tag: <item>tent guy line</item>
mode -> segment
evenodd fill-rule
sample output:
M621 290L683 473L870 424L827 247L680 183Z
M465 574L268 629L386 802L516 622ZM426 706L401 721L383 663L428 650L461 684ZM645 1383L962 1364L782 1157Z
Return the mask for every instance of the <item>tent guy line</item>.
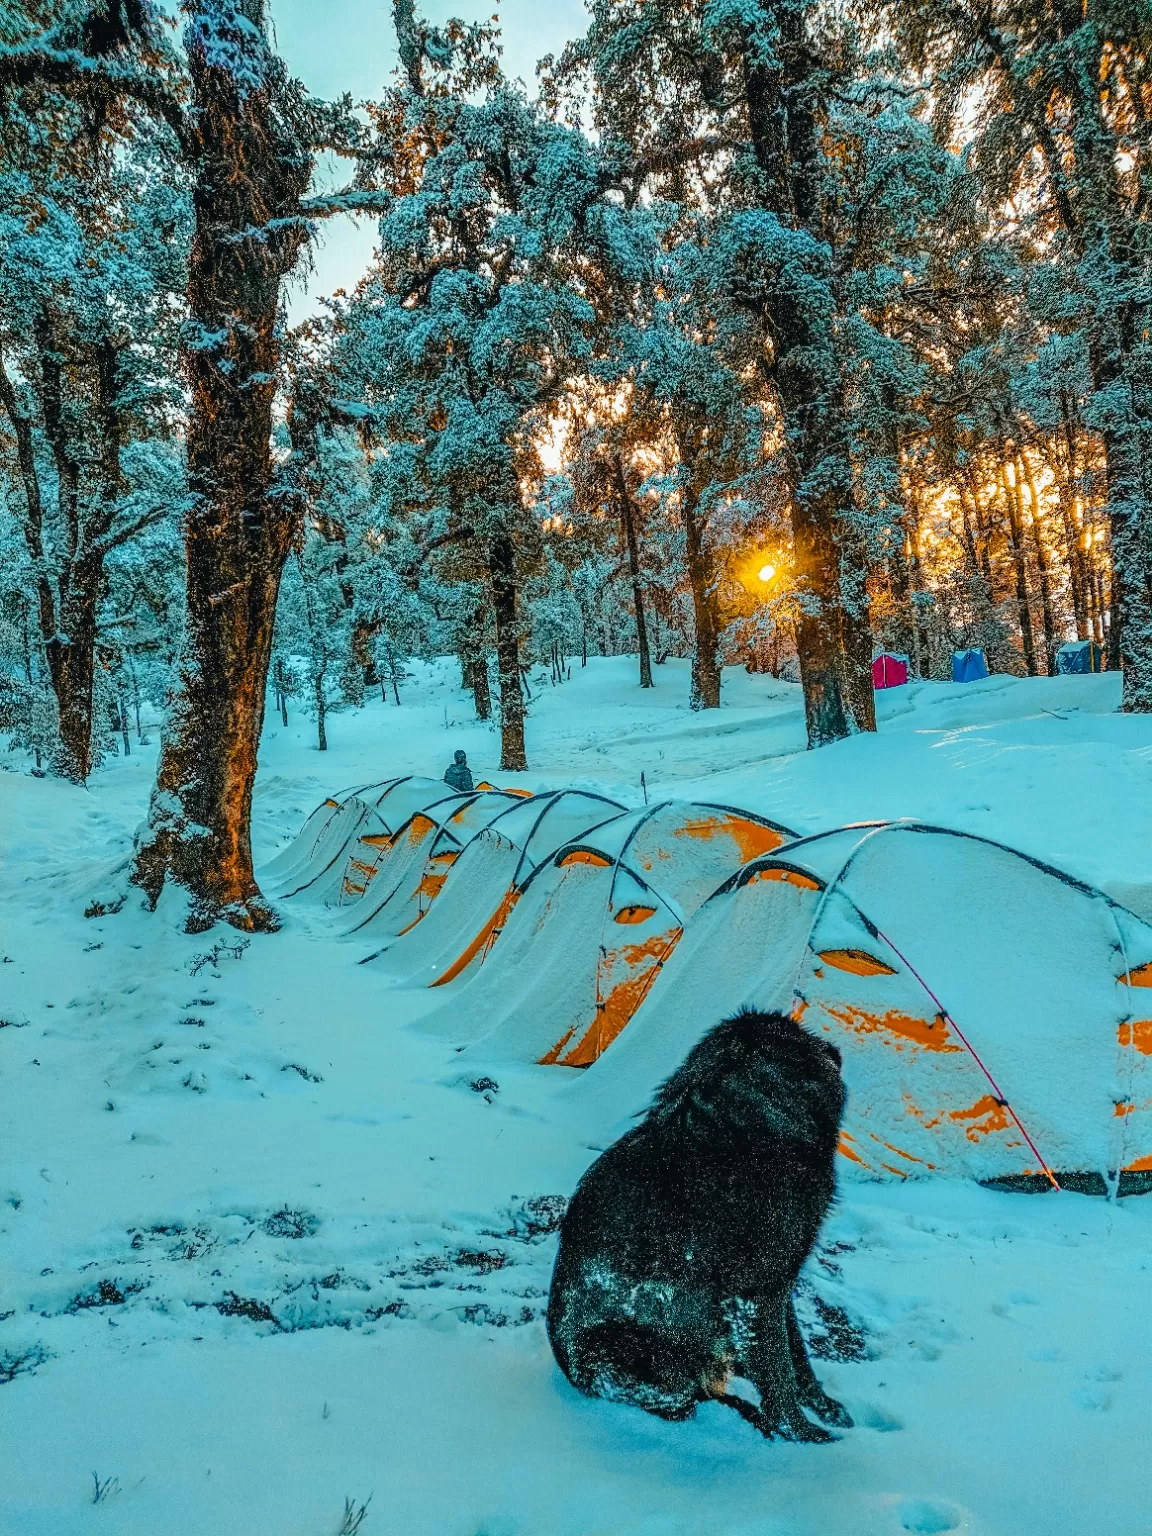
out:
M951 1026L958 1038L971 1055L991 1086L998 1102L1006 1109L1040 1164L1042 1170L1057 1193L1063 1192L1061 1186L1021 1120L1011 1102L1005 1095L983 1061L954 1018L916 968L884 931L872 924L876 934L891 950L920 984L936 1007L943 1023Z

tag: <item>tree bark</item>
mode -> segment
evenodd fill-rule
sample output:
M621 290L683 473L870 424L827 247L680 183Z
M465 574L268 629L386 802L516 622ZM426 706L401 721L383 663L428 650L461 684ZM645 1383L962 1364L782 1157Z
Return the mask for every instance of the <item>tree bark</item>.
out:
M690 707L694 710L720 707L721 673L718 657L719 634L712 562L704 543L704 533L698 513L698 494L695 487L688 483L682 491L682 515L686 544L686 561L693 604L695 632L691 673Z
M848 703L836 607L829 597L837 588L838 553L832 534L832 520L826 507L814 506L807 498L793 498L793 544L794 562L803 604L796 626L796 641L804 695L808 746L812 749L850 736L853 724Z
M1065 539L1070 590L1078 640L1091 638L1091 584L1087 569L1086 553L1081 543L1081 530L1076 517L1079 477L1076 426L1067 396L1062 392L1060 397L1062 426L1066 463L1061 474L1057 455L1053 452L1050 461L1057 486Z
M1017 475L1024 477L1028 485L1032 519L1033 542L1036 556L1041 602L1041 613L1045 644L1046 673L1050 676L1056 675L1056 657L1057 641L1051 595L1050 577L1041 504L1034 474L1027 456L1021 451L1017 456Z
M474 699L477 718L482 721L490 720L492 711L491 693L487 657L482 654L471 658L471 687Z
M318 751L327 751L326 722L325 674L326 668L321 667L314 675L313 679L318 738Z
M183 360L191 391L187 455L193 505L187 519L186 629L147 825L137 845L133 878L154 906L168 877L190 893L189 929L200 931L220 918L243 930L274 929L280 925L254 879L250 837L250 814L278 594L284 564L296 536L300 513L292 495L272 495L272 413L280 356L278 313L281 279L293 268L306 234L299 207L310 180L313 156L292 131L283 67L267 49L261 0L242 0L247 26L223 50L212 43L220 17L208 0L196 0L190 10L186 39L193 105L195 230L188 283L190 321L184 329Z
M60 593L60 631L45 644L49 672L58 707L59 743L53 759L53 771L77 784L85 782L93 767L92 739L97 607L103 582L102 561L88 560L73 564L65 573L66 586Z
M1000 475L1005 501L1009 542L1014 565L1017 612L1026 669L1029 676L1037 675L1035 643L1031 613L1020 505L1020 487L1018 481L1014 484L1009 480L1007 462L1001 461Z
M501 769L505 771L525 771L527 767L525 745L524 708L519 657L519 631L517 617L517 592L514 549L511 534L499 531L489 540L489 561L496 629L496 646L500 692L501 740Z
M1136 412L1136 400L1141 392L1125 377L1131 368L1116 337L1099 336L1092 350L1095 390L1132 399L1132 419L1108 422L1101 430L1106 460L1111 556L1111 618L1108 641L1108 665L1123 668L1122 709L1127 712L1152 712L1152 501L1146 481L1145 444L1150 434Z
M485 721L491 718L491 696L486 652L484 642L485 620L485 605L480 601L465 617L457 633L457 648L461 662L463 686L472 690L477 719Z
M636 626L639 661L640 687L653 687L649 645L640 568L634 504L627 485L620 453L614 455L613 468L631 580Z

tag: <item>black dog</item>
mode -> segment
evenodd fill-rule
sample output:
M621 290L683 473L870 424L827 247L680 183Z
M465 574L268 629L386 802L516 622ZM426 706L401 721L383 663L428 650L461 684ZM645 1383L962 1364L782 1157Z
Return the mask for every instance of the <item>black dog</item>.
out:
M694 1047L679 1070L664 1084L646 1118L604 1153L582 1177L563 1221L547 1316L549 1340L563 1373L582 1393L638 1405L664 1419L688 1419L699 1401L718 1399L737 1409L767 1436L818 1442L834 1438L804 1415L805 1406L825 1422L849 1427L849 1414L821 1389L807 1356L792 1302L793 1288L834 1193L834 1160L845 1097L838 1053L784 1014L748 1012L720 1024ZM760 1410L723 1390L731 1373L747 1377L761 1394Z

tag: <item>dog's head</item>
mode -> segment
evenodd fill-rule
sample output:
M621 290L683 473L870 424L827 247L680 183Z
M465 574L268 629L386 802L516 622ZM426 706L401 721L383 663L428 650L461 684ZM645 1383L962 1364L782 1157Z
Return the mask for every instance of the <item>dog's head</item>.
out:
M707 1125L724 1126L748 1136L767 1131L797 1142L835 1145L846 1097L840 1070L840 1053L833 1045L815 1036L788 1015L744 1010L707 1033L659 1092L652 1112L659 1118L680 1112L702 1129Z

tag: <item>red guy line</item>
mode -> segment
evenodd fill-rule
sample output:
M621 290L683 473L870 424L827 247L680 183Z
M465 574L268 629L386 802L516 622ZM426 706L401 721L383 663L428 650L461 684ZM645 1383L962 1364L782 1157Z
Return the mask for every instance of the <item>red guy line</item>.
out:
M997 1098L1007 1109L1017 1127L1032 1151L1052 1186L1057 1192L1061 1192L1061 1187L1013 1107L968 1039L932 989L912 964L887 935L877 928L877 934L897 956L921 985L935 1005L941 1018L950 1024L992 1087Z

